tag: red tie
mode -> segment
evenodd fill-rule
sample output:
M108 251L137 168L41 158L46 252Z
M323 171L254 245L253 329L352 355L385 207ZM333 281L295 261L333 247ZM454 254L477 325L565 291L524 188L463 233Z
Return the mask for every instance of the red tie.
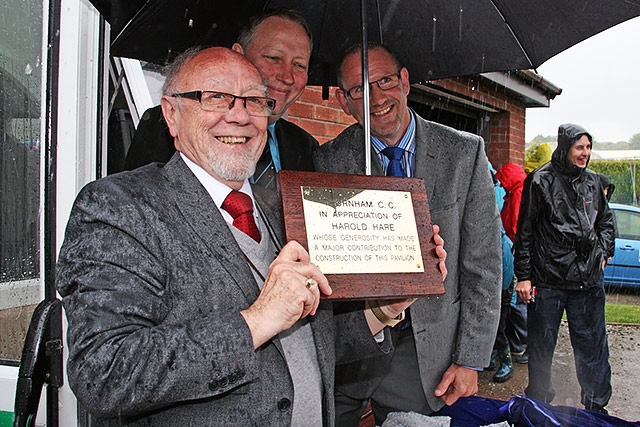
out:
M261 234L257 227L253 214L253 203L251 197L244 193L233 190L226 198L221 207L233 217L233 226L240 230L259 243L261 239Z

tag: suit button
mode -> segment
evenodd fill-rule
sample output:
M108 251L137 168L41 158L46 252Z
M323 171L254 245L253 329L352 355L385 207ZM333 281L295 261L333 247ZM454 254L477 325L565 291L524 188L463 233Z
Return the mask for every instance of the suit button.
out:
M229 382L230 384L234 384L237 380L238 379L238 375L235 373L233 373L229 375Z
M215 380L208 383L208 388L211 390L209 391L214 391L218 389L219 387L218 381Z
M228 384L228 378L226 377L224 377L219 380L219 386L222 387L226 387Z
M282 398L278 403L278 409L281 411L285 411L290 408L291 404L290 400L287 398Z

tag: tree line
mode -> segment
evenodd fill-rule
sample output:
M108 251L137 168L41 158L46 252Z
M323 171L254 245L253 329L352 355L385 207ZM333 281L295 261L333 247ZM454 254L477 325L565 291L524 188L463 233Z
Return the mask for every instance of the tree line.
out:
M592 148L596 150L640 150L640 133L635 133L628 141L608 142L601 142L594 139ZM530 145L549 143L555 146L557 141L557 135L550 136L538 135L531 140Z

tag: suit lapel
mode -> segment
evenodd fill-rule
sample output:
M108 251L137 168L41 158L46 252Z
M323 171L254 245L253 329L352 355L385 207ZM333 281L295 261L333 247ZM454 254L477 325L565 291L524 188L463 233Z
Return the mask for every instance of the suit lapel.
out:
M416 130L415 137L416 141L415 164L415 177L423 178L425 185L427 196L432 195L435 187L435 172L437 168L436 159L434 155L430 150L434 143L434 137L433 133L430 129L429 123L422 119L416 116Z
M183 161L177 152L164 168L164 172L173 185L174 193L166 197L173 197L178 209L183 216L182 220L190 226L199 237L236 283L249 303L253 303L259 294L259 289L252 274L248 263L244 262L245 257L215 204L205 189Z

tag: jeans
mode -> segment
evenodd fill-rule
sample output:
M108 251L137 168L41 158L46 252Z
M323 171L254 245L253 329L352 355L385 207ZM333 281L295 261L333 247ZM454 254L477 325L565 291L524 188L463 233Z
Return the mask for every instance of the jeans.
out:
M512 296L514 289L512 285L510 287L502 291L501 298L500 315L496 337L493 348L494 350L503 351L503 350L510 351L508 337L506 333L508 318Z
M507 337L510 349L512 354L522 354L526 350L527 344L527 303L520 298L518 296L515 305L510 305L507 315L505 333Z
M611 370L608 359L609 353L604 314L605 294L601 278L597 286L584 290L558 290L539 287L535 302L530 303L528 309L528 343L529 361L528 365L529 383L525 391L526 396L549 403L553 400L555 393L551 380L552 359L557 341L559 326L563 312L566 310L571 342L573 348L578 381L581 387L581 402L588 409L607 406L611 395Z

